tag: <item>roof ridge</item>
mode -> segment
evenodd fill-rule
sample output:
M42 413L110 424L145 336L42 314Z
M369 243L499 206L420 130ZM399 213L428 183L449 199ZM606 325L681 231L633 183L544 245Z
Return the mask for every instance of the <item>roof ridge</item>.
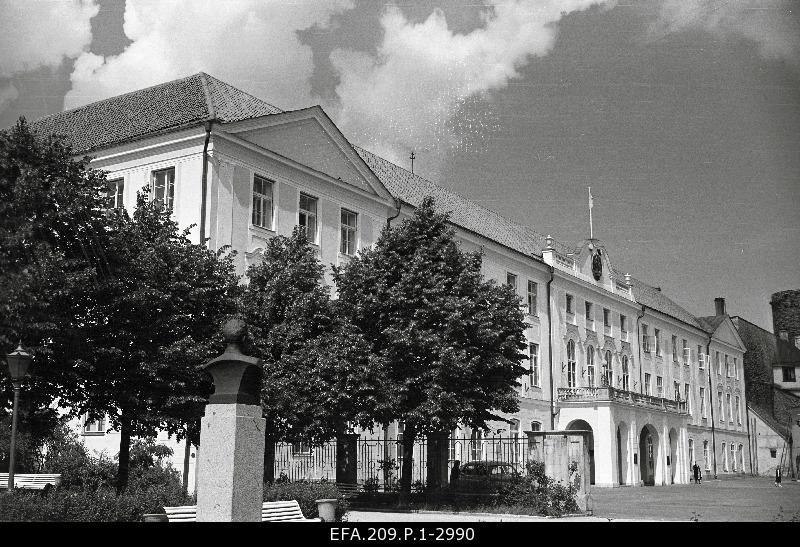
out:
M515 221L504 216L466 197L459 193L444 187L437 183L416 174L377 154L357 145L352 145L355 149L359 149L399 169L409 175L434 186L444 191L460 198L483 210L484 210L507 222L530 230L540 237L545 238L545 236L537 231L532 227Z
M216 111L214 103L210 93L207 78L212 77L206 73L201 71L197 74L199 77L202 85L203 91L208 109L208 119L212 120L216 119Z
M282 113L286 112L285 110L274 105L248 92L230 84L210 74L203 72L197 73L205 77L203 81L205 85L207 82L206 78L210 79L216 84L220 84L226 87L234 89L238 92L248 96L270 107L279 111Z
M184 81L195 78L204 73L200 72L183 77L141 88L95 101L76 107L51 114L35 119L30 123L38 122L64 115L70 113L78 112L93 106L115 100L145 91L175 83L175 82Z

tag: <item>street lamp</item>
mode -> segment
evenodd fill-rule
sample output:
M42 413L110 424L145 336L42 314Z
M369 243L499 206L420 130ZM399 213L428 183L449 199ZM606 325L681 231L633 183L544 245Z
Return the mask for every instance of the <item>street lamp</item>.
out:
M14 394L12 417L12 429L10 443L10 451L8 481L8 489L11 493L14 487L15 465L15 444L17 431L19 394L21 387L22 381L26 375L30 364L32 360L32 356L23 349L20 342L16 350L6 356L12 383Z

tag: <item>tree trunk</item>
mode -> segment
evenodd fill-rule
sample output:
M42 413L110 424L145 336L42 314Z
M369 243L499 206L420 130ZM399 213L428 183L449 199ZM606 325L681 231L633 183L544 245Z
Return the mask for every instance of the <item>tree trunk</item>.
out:
M183 489L184 495L188 495L188 483L190 463L191 447L191 442L189 434L189 427L188 422L186 426L185 448L184 453L183 476Z
M121 419L119 462L117 480L117 492L120 493L128 486L130 455L130 450L132 423L128 414L123 408Z
M403 455L400 479L399 505L402 509L407 506L410 492L413 472L413 450L416 437L416 430L414 426L407 424L403 432L402 447L403 451Z

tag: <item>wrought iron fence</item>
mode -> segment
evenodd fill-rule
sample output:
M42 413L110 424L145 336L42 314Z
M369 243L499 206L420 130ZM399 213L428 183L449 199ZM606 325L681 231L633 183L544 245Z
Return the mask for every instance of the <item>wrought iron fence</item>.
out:
M356 474L358 483L374 490L392 490L398 487L405 458L411 457L411 483L418 488L427 483L429 453L427 440L423 437L416 440L410 454L406 453L400 439L360 438L356 440ZM473 437L452 437L447 440L447 455L448 477L456 460L462 465L474 461L504 463L519 472L524 472L528 456L528 442L526 436L479 436ZM284 477L290 480L336 480L337 458L337 442L329 442L320 446L312 447L301 444L277 443L275 447L274 473L276 478Z

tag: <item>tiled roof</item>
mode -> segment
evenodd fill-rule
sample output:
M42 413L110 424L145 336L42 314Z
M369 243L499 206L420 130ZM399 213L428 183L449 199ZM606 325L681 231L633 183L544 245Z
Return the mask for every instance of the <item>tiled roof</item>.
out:
M800 398L787 391L774 386L773 391L774 416L778 423L790 425L796 413L800 408Z
M697 319L701 326L706 332L711 333L715 332L721 323L724 322L726 315L720 315L718 316L714 316L698 317Z
M705 330L704 326L701 324L695 316L667 297L658 289L647 284L631 276L632 290L633 296L635 301L657 311L661 312L692 326ZM615 270L615 275L621 278L624 277L622 273Z
M283 112L277 108L207 74L201 72L190 76L114 97L45 117L30 123L31 130L40 133L62 135L78 154L133 140L163 131L172 130L214 119L224 123Z
M529 256L541 257L546 238L528 226L521 225L503 217L491 210L474 203L462 196L408 171L362 148L354 146L356 151L393 196L414 207L419 206L426 196L432 196L436 203L437 208L450 213L450 221L456 225L495 241L509 248ZM570 252L569 248L555 241L556 250L563 253Z

